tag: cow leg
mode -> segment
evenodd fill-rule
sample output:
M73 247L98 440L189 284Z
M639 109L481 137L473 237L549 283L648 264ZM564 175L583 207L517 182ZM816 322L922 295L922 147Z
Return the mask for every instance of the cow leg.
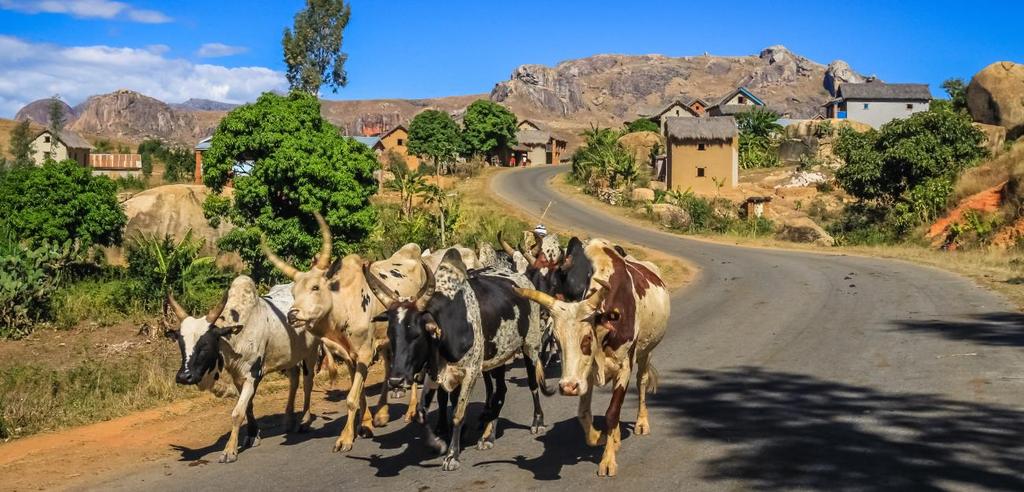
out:
M540 401L538 377L543 377L543 367L540 360L532 359L524 350L524 362L527 372L527 382L532 396L534 412L533 417L533 421L530 428L531 434L538 434L545 431L544 416L541 406Z
M646 396L651 380L650 353L637 353L637 373L636 377L639 396L638 414L634 428L634 432L638 435L646 435L650 434L650 426L648 416L648 411L646 401Z
M485 389L484 409L481 415L479 423L478 430L483 430L488 421L488 416L492 407L491 405L494 392L493 376L491 372L489 371L483 373L483 378Z
M382 362L384 365L384 377L379 397L377 409L373 416L372 424L376 427L384 427L390 422L390 416L387 383L390 375L391 357L390 347L385 346L380 347Z
M222 464L236 461L238 452L238 437L242 421L246 418L246 413L255 392L256 382L253 378L246 378L239 393L239 397L237 402L231 413L232 427L230 436L223 452L219 460Z
M366 406L365 394L363 394L364 386L367 370L365 363L357 362L353 375L351 387L346 399L346 405L348 414L345 425L339 437L336 441L334 447L334 452L343 451L350 451L353 447L357 423ZM366 360L360 357L359 361Z
M309 426L312 422L311 420L307 421L310 416L311 393L313 389L315 376L314 368L318 357L315 352L304 362L303 371L303 404L302 409L297 417L296 424L297 422L296 431L301 432L308 430Z
M629 382L630 370L629 362L625 361L620 369L615 381L612 397L605 415L606 427L604 435L606 439L604 452L599 466L598 475L612 477L617 474L617 468L616 453L621 443L620 413Z
M593 416L591 408L591 402L594 389L594 383L597 382L592 370L588 379L587 390L579 396L578 418L585 436L585 439L588 446L595 447L601 445L603 436L593 425Z
M448 408L449 394L443 389L435 386L428 389L425 388L425 393L420 405L419 418L424 426L427 444L439 454L442 455L447 452L448 446L445 440L450 433L448 417ZM437 421L432 432L426 418L426 412L436 392L438 403Z
M246 437L241 446L243 448L257 447L261 442L260 432L254 412L254 396L249 402L246 408L246 420L247 424L246 429Z
M452 418L452 432L448 452L442 463L442 471L452 471L457 470L460 466L459 458L461 451L461 431L463 427L468 402L473 386L475 382L476 374L472 374L464 378L460 385L456 390L455 394L457 401Z
M417 383L413 382L411 386L407 409L404 415L404 421L407 423L412 422L416 415L418 404L418 400L419 392Z
M297 366L288 370L289 384L289 388L287 401L285 411L283 418L283 425L286 432L291 432L295 422L294 417L296 395L299 381L299 367Z
M486 383L489 378L495 379L496 385L495 390L488 400L487 407L481 417L481 423L484 424L484 431L477 445L478 449L483 450L491 449L494 445L497 429L498 418L502 409L507 391L505 376L506 366L502 365L484 374Z

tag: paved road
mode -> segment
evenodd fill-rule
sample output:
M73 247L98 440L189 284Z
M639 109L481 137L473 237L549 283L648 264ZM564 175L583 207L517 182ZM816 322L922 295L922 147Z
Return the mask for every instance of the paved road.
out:
M653 436L630 435L636 397L629 396L622 416L626 426L616 479L599 479L595 474L599 451L586 448L575 418L576 400L558 395L544 401L550 430L540 437L529 434L530 401L526 391L512 385L505 408L504 431L491 451L464 450L462 471L440 473L438 460L423 453L415 431L394 422L372 440L360 440L348 456L328 452L341 422L335 421L301 438L270 437L228 466L214 463L223 441L206 450L183 451L181 461L158 463L143 472L106 485L110 489L341 489L481 489L516 490L555 487L616 488L642 486L658 490L807 489L973 489L1024 490L1024 319L1007 302L961 278L940 271L899 262L831 254L788 252L713 244L642 229L596 213L551 191L546 183L561 167L510 171L496 177L495 192L534 213L554 198L549 222L570 225L602 237L627 240L687 258L702 270L698 280L675 295L669 332L653 358L661 373L661 388L650 400ZM601 415L608 400L607 391L595 397L595 413ZM189 468L188 461L204 456L211 464ZM512 372L522 385L522 370Z

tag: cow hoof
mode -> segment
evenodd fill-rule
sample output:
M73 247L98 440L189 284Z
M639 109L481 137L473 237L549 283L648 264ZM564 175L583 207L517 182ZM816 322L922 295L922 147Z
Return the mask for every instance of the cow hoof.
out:
M545 425L541 424L539 425L534 425L530 427L531 434L535 435L544 433L547 429Z
M413 413L408 413L404 414L403 419L404 423L410 423L414 420L416 415L414 411Z
M458 469L461 465L459 461L456 457L452 456L446 456L442 463L442 471L454 471Z
M333 450L335 452L347 452L353 450L353 443L347 443L343 442L339 439L335 444Z
M617 473L617 463L613 461L606 462L608 463L602 462L599 465L598 475L604 477L614 477Z
M494 448L494 442L489 440L485 438L478 441L477 446L477 450L488 450Z
M637 422L634 428L634 433L641 436L650 434L650 427L649 423L645 422Z
M237 461L237 453L223 452L219 460L220 463L232 463Z
M361 427L358 433L359 437L364 438L372 438L374 435L372 430L368 427Z
M428 440L428 446L434 450L440 455L445 454L448 447L446 442L438 437L435 436Z
M387 413L377 413L373 420L373 425L376 427L384 427L389 423L390 419L390 415Z

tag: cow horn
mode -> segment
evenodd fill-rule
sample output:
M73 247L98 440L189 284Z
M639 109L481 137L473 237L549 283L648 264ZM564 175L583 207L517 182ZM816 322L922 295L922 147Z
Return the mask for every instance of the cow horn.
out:
M434 274L430 268L426 263L421 261L421 265L424 271L425 278L423 286L417 295L417 307L421 310L425 309L426 303L434 293L435 289L435 278Z
M557 299L543 292L533 289L515 288L515 293L521 297L536 302L546 308L551 309Z
M315 267L324 270L328 269L331 263L330 259L332 251L332 235L329 227L322 215L315 211L313 214L318 224L322 239L322 246L321 251L316 260Z
M590 295L585 300L594 310L599 309L604 300L605 297L610 290L610 285L603 279L592 279L602 287Z
M225 290L225 292L221 300L218 305L211 309L206 316L206 319L209 324L213 324L220 316L224 309L227 303L228 298L229 290Z
M515 249L503 239L501 230L497 234L497 238L503 250L510 256L514 257Z
M367 260L362 263L362 269L364 277L370 289L381 303L387 307L398 299L398 295L373 274L370 270L370 264Z
M260 242L261 249L269 261L289 279L294 279L299 272L296 268L290 265L271 251L267 244L265 236L261 235Z
M164 305L164 312L166 313L169 308L179 322L182 321L188 317L188 313L175 299L172 292L168 290Z

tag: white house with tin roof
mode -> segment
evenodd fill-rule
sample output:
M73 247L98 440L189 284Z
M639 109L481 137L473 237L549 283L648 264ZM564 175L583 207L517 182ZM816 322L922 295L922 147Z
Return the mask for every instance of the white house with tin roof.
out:
M890 84L877 81L862 83L845 83L839 86L835 98L824 105L827 118L849 119L865 123L877 128L895 119L905 118L915 113L929 110L932 97L927 84Z

